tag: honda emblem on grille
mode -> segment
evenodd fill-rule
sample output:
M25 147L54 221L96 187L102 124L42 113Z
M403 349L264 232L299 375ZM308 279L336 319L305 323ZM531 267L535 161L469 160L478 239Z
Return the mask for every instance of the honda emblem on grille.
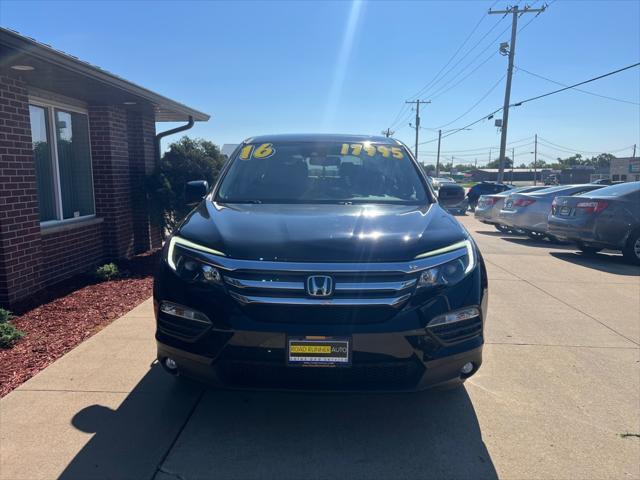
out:
M308 295L316 297L327 297L333 294L333 280L330 276L320 275L316 275L314 276L309 276L307 279L307 291Z

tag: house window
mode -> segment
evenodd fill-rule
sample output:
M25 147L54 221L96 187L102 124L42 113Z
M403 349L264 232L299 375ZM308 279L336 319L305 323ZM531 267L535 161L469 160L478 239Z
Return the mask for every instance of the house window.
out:
M35 162L37 186L41 222L64 220L93 215L95 212L88 123L87 115L72 109L60 108L50 105L33 103L29 107L33 148Z

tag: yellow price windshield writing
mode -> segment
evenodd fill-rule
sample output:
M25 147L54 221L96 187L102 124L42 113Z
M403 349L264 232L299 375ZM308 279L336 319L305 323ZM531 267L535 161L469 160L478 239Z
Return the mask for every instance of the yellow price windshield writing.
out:
M359 156L365 154L372 157L378 154L382 155L385 158L389 158L392 156L397 159L404 159L404 153L402 149L398 147L389 147L382 145L375 146L370 144L349 144L345 143L341 145L340 154L343 155L348 155Z
M275 153L275 149L271 143L265 143L257 146L255 145L247 145L243 147L240 151L239 158L242 160L249 160L250 158L261 159L269 158Z

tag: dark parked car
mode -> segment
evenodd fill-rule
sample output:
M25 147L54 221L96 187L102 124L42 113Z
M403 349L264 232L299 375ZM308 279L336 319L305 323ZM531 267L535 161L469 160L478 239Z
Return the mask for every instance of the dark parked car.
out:
M279 135L248 138L231 156L211 192L204 181L189 183L186 196L198 204L167 241L154 287L159 362L168 372L233 387L328 389L416 390L435 385L459 385L481 367L487 302L487 273L479 250L465 229L441 207L462 200L455 196L437 199L423 172L405 145L391 138L344 135Z
M496 194L513 188L509 185L492 182L482 182L477 184L470 188L467 194L467 198L471 211L475 211L480 196L487 195Z
M593 254L605 248L622 251L626 259L640 265L640 182L630 182L605 187L596 191L576 196L561 196L555 198L549 218L549 232L559 238L575 242L583 252Z
M439 185L438 194L439 198L447 199L447 206L444 207L448 212L460 215L464 215L469 206L468 201L465 197L465 192L463 187L455 183L443 183ZM454 201L448 201L449 198L458 198L460 202L456 203Z

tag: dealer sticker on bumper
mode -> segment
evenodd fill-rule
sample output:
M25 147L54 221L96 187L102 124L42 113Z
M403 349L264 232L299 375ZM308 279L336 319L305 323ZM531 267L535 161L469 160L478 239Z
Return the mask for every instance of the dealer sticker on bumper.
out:
M332 338L320 339L304 337L305 338L289 338L287 347L288 351L288 363L302 366L325 365L348 365L350 362L350 350L349 339L345 338Z

